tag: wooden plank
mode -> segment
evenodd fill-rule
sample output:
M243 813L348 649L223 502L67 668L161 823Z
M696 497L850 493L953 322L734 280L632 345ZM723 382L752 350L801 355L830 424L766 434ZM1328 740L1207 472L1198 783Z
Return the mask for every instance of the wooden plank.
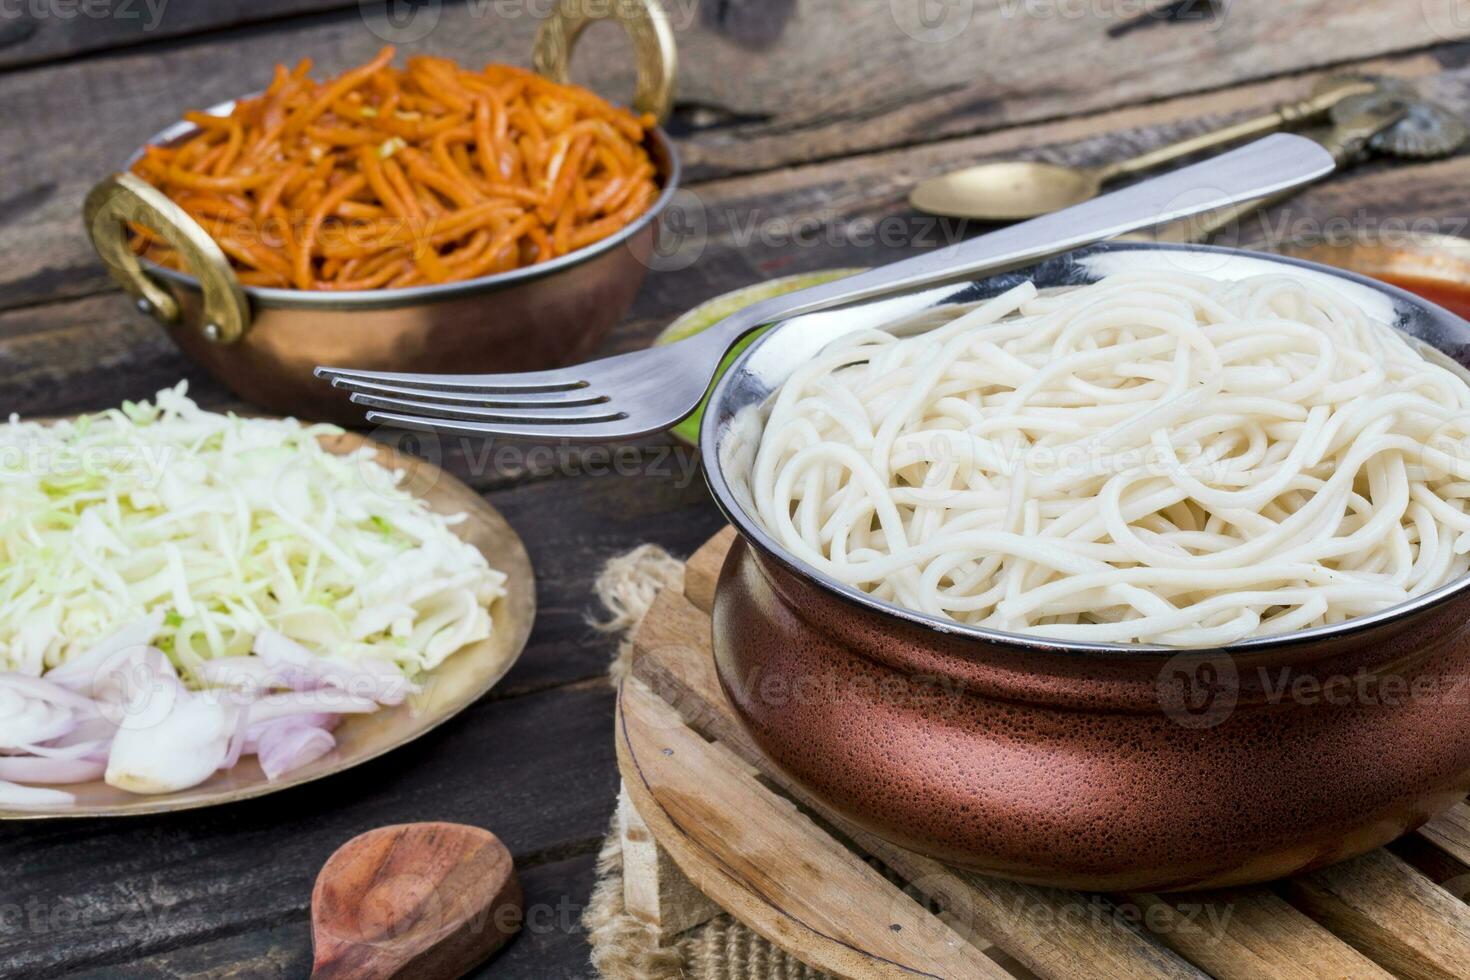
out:
M1322 928L1288 903L1266 889L1172 895L1131 895L1144 923L1161 941L1207 971L1215 980L1255 980L1268 976L1280 980L1321 980L1325 978L1351 978L1355 980L1391 980L1392 975Z
M973 873L956 871L926 858L896 848L868 835L859 835L862 845L908 877L911 883L945 906L951 922L963 923L996 944L1035 975L1061 980L1084 976L1101 980L1143 980L1150 977L1207 980L1206 975L1185 959L1135 930L1113 901L1101 896L1014 883Z
M212 0L208 3L172 3L167 0L92 0L88 3L33 2L8 6L0 15L0 70L12 69L92 52L152 43L207 31L227 29L268 20L342 8L349 5L342 0ZM366 0L364 6L371 9L374 0Z
M979 0L946 5L942 34L974 10L967 24L944 43L926 43L905 32L912 5L841 5L841 15L826 5L806 5L771 49L753 52L726 45L704 45L699 34L687 39L702 68L681 81L681 98L718 106L737 119L757 119L712 129L690 144L688 158L695 175L704 176L835 157L1156 100L1164 94L1197 93L1264 78L1412 50L1470 36L1470 28L1455 0L1424 0L1420 24L1393 3L1342 4L1324 0L1237 4L1220 21L1159 22L1156 29L1118 34L1110 31L1121 19L1115 6L1054 4L1046 0ZM1311 36L1311 44L1291 44L1285 38Z
M710 742L683 724L674 710L636 678L624 681L619 694L618 753L629 796L654 833L695 885L756 931L821 970L856 978L973 977L982 980L1012 980L1010 975L814 823L787 800L766 789L751 768L718 742Z
M588 940L581 921L597 877L596 846L591 850L567 856L552 855L517 872L522 884L527 915L520 933L496 956L469 974L469 980L505 980L519 977L540 980L587 980L591 975Z
M751 279L827 267L873 265L953 242L985 228L979 224L917 215L907 207L906 196L916 180L986 159L1019 156L1072 165L1094 165L1160 146L1306 91L1306 79L1293 78L1106 113L761 175L710 182L697 187L698 204L690 209L706 232L690 246L699 263L723 261L727 252L737 253L747 264ZM1450 234L1467 232L1459 192L1465 178L1465 157L1429 164L1381 161L1349 170L1305 191L1287 207L1274 210L1271 224L1246 226L1225 244L1244 243L1265 236L1347 234L1422 227ZM1417 57L1386 66L1416 78L1459 111L1470 114L1470 68L1458 68L1426 79L1422 74L1436 66L1432 59ZM654 276L649 285L657 289L664 277Z
M651 272L632 312L637 329L619 331L609 346L647 339L667 320L712 295L765 277L823 268L877 264L950 242L972 231L971 223L914 215L904 198L916 179L989 157L1025 155L1062 163L1089 165L1153 148L1308 91L1313 75L1307 75L1090 116L842 161L704 184L678 202L695 233L681 242L675 268ZM10 245L11 261L0 268L0 308L111 289L82 233L76 211L93 174L67 191L47 184L37 194L14 192L9 209L0 198L0 249ZM1351 178L1338 177L1327 187L1347 189L1333 198L1336 215L1363 215L1409 219L1453 215L1453 175L1446 174L1442 185L1400 163L1394 196L1353 203ZM1470 113L1470 67L1432 77L1434 95ZM1439 62L1425 55L1359 66L1421 78L1436 70ZM25 312L33 323L50 315L43 309ZM112 315L137 316L121 304Z
M686 561L684 594L695 607L707 614L712 611L715 591L726 554L737 537L735 529L731 526L726 526L697 549Z
M677 268L650 273L628 323L608 342L610 350L629 349L647 341L664 323L703 299L766 277L823 268L878 264L951 242L973 231L970 223L913 215L904 200L914 180L980 159L1020 154L1063 163L1089 165L1155 147L1306 91L1310 78L1292 78L1110 113L820 165L705 184L679 204L697 233L682 243ZM1461 171L1396 164L1380 179L1370 170L1337 177L1298 200L1323 202L1308 214L1297 203L1279 212L1293 218L1270 226L1267 232L1342 233L1344 220L1358 223L1431 220L1451 234L1465 223L1457 217ZM57 213L53 202L17 212L9 225L0 224L0 246L12 241L12 261L0 268L0 307L109 289L70 206ZM1434 77L1437 95L1470 113L1470 67ZM14 315L29 329L73 315L65 308L32 307L0 316L0 337L14 330L2 323ZM1370 66L1418 77L1437 68L1433 58L1421 56ZM109 318L141 319L120 296L112 306L99 307Z
M1406 16L1395 3L1360 3L1348 10L1332 0L1299 0L1243 5L1214 20L1157 20L1157 28L1109 35L1127 11L1104 5L1091 9L1041 0L980 0L950 5L939 31L919 27L907 6L812 0L795 17L783 0L752 0L735 8L706 9L692 0L665 2L681 53L679 130L691 133L689 162L697 174L743 172L1106 109L1406 51L1470 37L1453 0L1423 0L1422 16ZM474 63L490 59L527 61L541 4L481 2L426 5L396 25L385 21L377 4L351 5L309 20L267 24L244 35L206 35L171 47L164 59L144 50L37 70L19 76L20 94L38 90L54 73L81 83L104 102L92 111L122 107L146 112L134 125L167 120L177 106L138 99L139 90L109 92L100 84L124 77L137 83L136 61L147 58L161 75L192 81L196 98L233 98L254 75L267 75L270 61L311 55L326 72L365 61L385 40ZM609 31L578 56L582 76L617 95L631 78L628 50ZM148 93L166 92L161 78L143 88ZM1306 34L1311 44L1283 43L1283 39Z
M1243 222L1237 232L1224 234L1222 244L1278 243L1298 238L1316 242L1362 240L1412 241L1414 235L1429 233L1464 237L1470 234L1470 220L1464 212L1463 203L1449 188L1470 178L1470 158L1457 157L1407 168L1383 167L1368 169L1313 187L1282 206Z
M588 627L588 621L603 614L593 593L593 582L606 561L643 543L653 542L676 554L688 553L724 523L697 475L664 469L667 460L634 454L635 469L567 472L555 479L526 484L491 494L489 499L524 538L538 579L538 617L528 648L493 694L511 696L577 680L605 678L614 645L613 639Z
M1414 980L1462 980L1470 960L1470 907L1386 850L1379 849L1364 856L1282 882L1279 887L1288 900L1366 955L1396 975Z
M668 853L657 842L623 785L619 792L617 812L621 845L625 911L651 926L662 940L667 940L720 914L723 909L692 885Z
M990 0L1023 14L977 10L982 22L942 47L919 41L895 27L890 5L818 0L787 21L766 45L753 48L731 38L732 26L717 15L698 15L692 0L670 4L685 65L680 91L685 107L674 122L691 180L750 172L1092 113L1157 99L1161 93L1211 93L1195 99L1175 99L1178 111L1208 116L1214 89L1421 47L1444 39L1428 17L1405 17L1391 4L1354 5L1351 14L1329 0L1290 0L1231 15L1214 31L1197 24L1171 24L1109 40L1102 24L1087 17L1024 15L1025 6L1052 0ZM392 31L373 31L355 8L318 19L269 25L239 36L205 36L172 46L163 57L146 49L13 73L7 77L6 121L0 171L13 176L0 194L0 249L12 259L0 273L1 305L13 305L94 292L107 286L81 232L78 214L86 190L152 133L192 106L207 105L264 86L272 63L311 54L324 73L364 61ZM404 50L430 50L471 63L493 60L526 62L535 25L526 5L479 1L461 5L427 5L421 17L438 17L432 32ZM629 90L627 47L604 34L578 57L578 77L613 95ZM1310 30L1311 46L1267 42ZM965 154L938 154L930 168L958 165ZM1015 148L1046 144L1025 135L1000 141ZM909 181L919 173L896 169L888 178ZM514 6L519 15L493 16ZM1306 84L1288 86L1298 98ZM842 188L838 201L860 187Z
M15 412L30 416L62 415L116 405L126 398L150 397L158 390L186 378L194 390L204 392L211 406L232 401L227 393L211 385L203 371L185 360L158 326L135 314L128 316L122 294L109 294L58 304L56 309L33 308L0 315L0 372L6 381L0 403L0 418Z
M1066 978L1085 976L1102 978L1203 977L1183 959L1139 933L1124 916L1114 915L1109 900L1056 889L1042 888L962 872L892 845L834 817L833 824L865 850L884 862L947 911L951 926L963 934L979 936L1008 953L1034 973L1044 977ZM820 811L820 804L764 757L737 720L719 688L711 659L708 618L682 596L662 593L634 639L638 651L633 673L676 707L684 718L705 736L712 737L753 764L796 801ZM699 552L701 571L691 567L685 581L708 579L712 550Z
M615 697L605 683L494 702L480 702L446 725L376 761L286 794L223 807L153 817L8 825L0 842L0 909L10 910L0 937L0 960L7 976L56 976L75 968L125 963L234 934L259 933L255 954L292 976L304 976L281 946L295 939L270 932L283 923L305 923L312 885L319 867L339 845L364 830L390 823L430 819L464 822L493 829L529 865L595 850L609 823L617 788L611 730ZM578 917L551 901L541 928Z
M1462 802L1419 829L1418 834L1458 861L1462 865L1470 865L1470 804ZM1470 894L1470 882L1465 891ZM1465 893L1459 896L1465 899Z
M313 959L307 911L293 908L286 920L241 933L202 937L201 941L136 957L126 950L121 956L66 970L69 980L178 980L299 980L309 974ZM467 975L471 978L527 977L537 980L584 980L589 976L587 939L579 924L584 905L596 879L595 854L585 854L517 869L529 914L528 925L493 958Z

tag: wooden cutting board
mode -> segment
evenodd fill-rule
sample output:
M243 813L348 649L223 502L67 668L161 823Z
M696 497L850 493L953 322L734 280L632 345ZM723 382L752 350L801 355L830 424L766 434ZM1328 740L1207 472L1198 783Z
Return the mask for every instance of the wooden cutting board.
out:
M627 796L647 830L688 881L748 926L815 968L850 977L1113 978L1180 978L1232 980L1406 977L1463 980L1470 970L1470 805L1463 803L1422 829L1359 859L1268 885L1208 893L1097 895L1024 885L954 869L866 834L823 807L765 757L745 733L718 684L709 640L715 582L734 533L727 529L689 559L683 594L667 590L659 596L634 638L636 660L618 695L617 751ZM625 880L672 889L682 883L634 873Z

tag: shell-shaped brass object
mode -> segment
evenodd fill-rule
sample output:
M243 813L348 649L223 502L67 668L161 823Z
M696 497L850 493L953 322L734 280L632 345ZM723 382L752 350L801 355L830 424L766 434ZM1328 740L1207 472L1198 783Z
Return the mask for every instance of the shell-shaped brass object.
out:
M1402 119L1373 138L1370 145L1375 151L1401 157L1430 158L1445 156L1457 150L1470 136L1470 128L1461 116L1439 103L1424 98L1415 85L1404 79L1382 76L1345 76L1351 78L1368 78L1376 84L1377 90L1370 93L1348 96L1336 104L1331 111L1333 122L1342 123L1380 103L1391 100L1402 105L1405 111ZM1342 82L1343 76L1328 81Z

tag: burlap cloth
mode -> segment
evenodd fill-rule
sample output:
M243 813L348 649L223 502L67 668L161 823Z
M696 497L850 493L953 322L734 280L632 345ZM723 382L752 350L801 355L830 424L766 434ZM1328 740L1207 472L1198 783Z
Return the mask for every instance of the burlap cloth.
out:
M812 969L724 913L663 943L655 931L625 911L619 826L616 815L599 855L597 882L582 920L590 938L592 964L608 980L825 980L829 975ZM684 565L656 546L645 545L609 561L595 583L596 594L610 614L607 619L594 623L599 629L623 635L610 669L614 684L621 680L629 667L632 648L630 637L661 588L682 588Z

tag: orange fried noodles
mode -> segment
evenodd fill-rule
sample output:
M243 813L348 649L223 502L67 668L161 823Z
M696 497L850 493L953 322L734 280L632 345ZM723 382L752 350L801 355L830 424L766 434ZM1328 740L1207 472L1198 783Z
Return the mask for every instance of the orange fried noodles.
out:
M659 193L653 164L642 143L653 118L636 116L577 86L559 85L529 71L495 64L473 72L439 57L412 57L402 71L391 66L393 48L323 84L309 79L309 59L289 71L281 64L264 94L239 102L228 117L187 113L198 132L171 146L150 146L132 169L194 217L221 246L245 284L319 291L393 288L470 279L546 261L606 238L644 213ZM135 225L133 249L166 266L182 268L179 257L163 239Z

